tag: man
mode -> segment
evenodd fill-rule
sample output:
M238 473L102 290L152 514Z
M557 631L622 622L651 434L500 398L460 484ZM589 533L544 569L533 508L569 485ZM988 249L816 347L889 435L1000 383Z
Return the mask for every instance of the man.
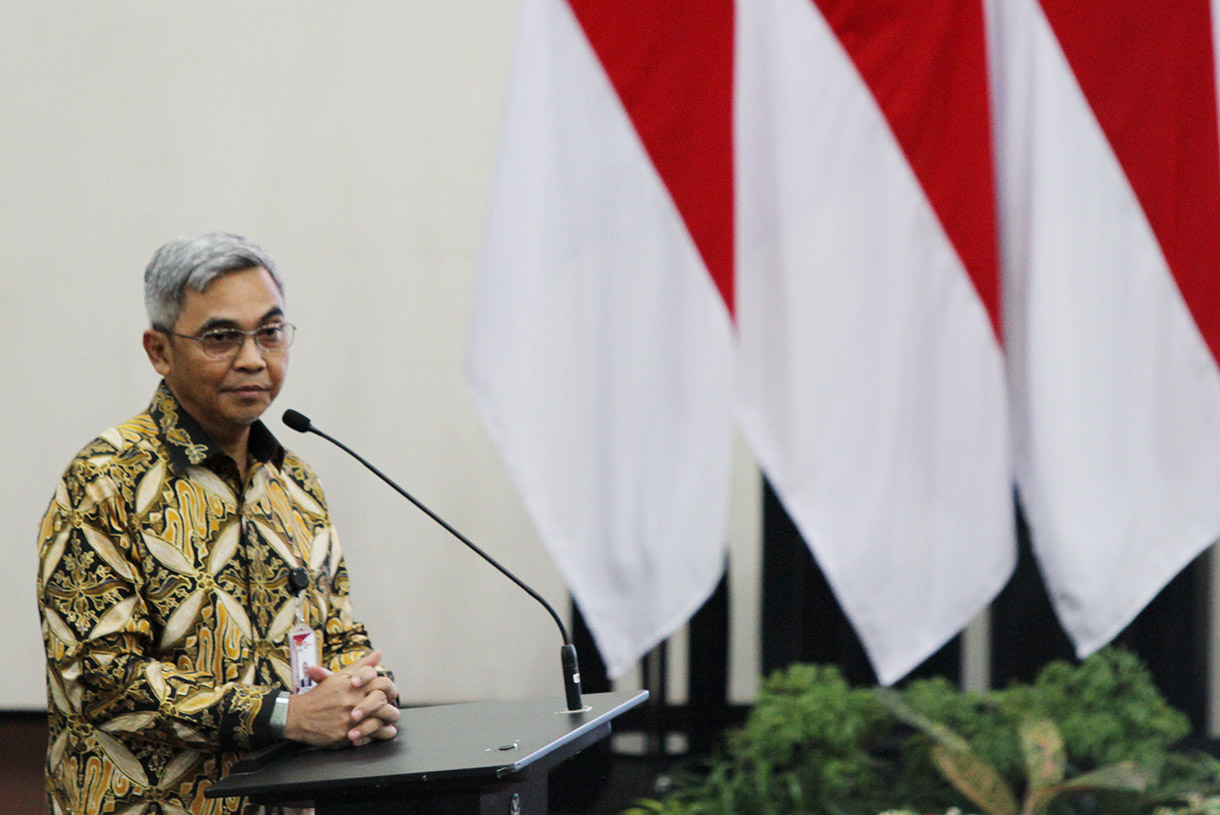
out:
M259 811L232 799L204 799L204 790L227 772L240 753L285 738L320 747L360 746L396 735L397 690L370 647L365 628L352 618L346 569L319 484L309 467L280 445L259 419L281 389L294 329L286 320L283 288L274 262L262 249L237 235L207 234L170 242L158 250L145 273L145 300L151 327L143 335L144 350L162 380L147 411L95 438L70 464L40 525L39 604L46 652L50 735L47 766L48 805L53 814L194 815Z

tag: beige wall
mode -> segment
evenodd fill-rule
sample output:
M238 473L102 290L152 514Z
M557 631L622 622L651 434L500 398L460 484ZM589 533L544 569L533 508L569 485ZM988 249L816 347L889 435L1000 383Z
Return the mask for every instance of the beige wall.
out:
M411 699L437 700L558 694L558 640L552 622L524 596L340 453L281 427L277 416L290 405L358 449L565 609L564 586L527 519L469 402L463 368L465 324L491 178L518 3L511 0L414 0L410 2L110 2L97 4L10 0L0 7L0 377L2 543L8 567L0 572L0 616L8 625L6 670L0 674L0 709L36 708L45 704L34 596L34 528L63 466L92 435L142 409L157 382L138 345L143 322L139 273L158 244L168 237L215 228L248 233L276 255L286 278L291 319L300 326L287 385L273 413L272 428L320 471L348 554L359 615L366 619ZM756 663L756 475L743 457L733 531L737 562L734 695L749 696Z

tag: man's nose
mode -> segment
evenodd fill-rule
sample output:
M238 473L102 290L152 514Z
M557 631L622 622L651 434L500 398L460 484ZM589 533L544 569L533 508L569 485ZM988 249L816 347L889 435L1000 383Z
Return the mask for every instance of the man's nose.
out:
M262 350L258 345L253 335L246 335L234 360L234 367L246 370L257 370L266 366Z

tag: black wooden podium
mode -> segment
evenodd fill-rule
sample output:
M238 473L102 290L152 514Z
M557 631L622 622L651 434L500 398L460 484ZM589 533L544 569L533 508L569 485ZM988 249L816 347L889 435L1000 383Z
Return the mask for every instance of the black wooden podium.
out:
M609 735L613 719L647 699L648 691L586 694L584 711L569 714L562 699L469 703L403 709L397 738L360 748L333 751L303 750L279 756L267 755L241 761L227 777L207 790L208 798L243 796L256 803L287 806L315 806L319 815L542 815L547 811L547 775L553 767Z

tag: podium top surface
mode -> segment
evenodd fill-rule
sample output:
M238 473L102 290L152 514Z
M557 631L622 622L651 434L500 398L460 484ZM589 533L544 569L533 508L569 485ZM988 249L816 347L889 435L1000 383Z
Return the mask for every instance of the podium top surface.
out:
M535 764L546 766L580 749L602 729L608 733L611 720L647 699L647 691L587 694L584 698L585 711L569 713L562 697L519 701L491 701L402 709L397 738L354 749L328 750L304 749L273 760L244 773L241 762L230 775L207 790L206 797L312 795L347 788L418 785L450 782L477 783L524 775Z

